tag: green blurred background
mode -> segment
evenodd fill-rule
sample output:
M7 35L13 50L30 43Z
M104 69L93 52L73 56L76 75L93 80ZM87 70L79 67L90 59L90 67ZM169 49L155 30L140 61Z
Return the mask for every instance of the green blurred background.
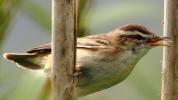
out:
M163 0L78 0L79 11L78 12L78 30L79 28L78 36L83 36L91 34L105 33L113 30L118 27L128 23L136 23L141 24L148 28L152 31L159 35L163 34L162 28L163 12ZM0 45L1 47L0 52L2 56L5 53L11 52L18 53L24 52L29 49L51 41L51 0L0 0ZM152 49L148 54L141 59L129 77L119 84L110 88L78 99L79 100L160 100L161 82L161 69L162 63L159 62L162 60L162 47L157 47ZM33 71L25 70L6 60L1 56L0 63L0 100L50 100L50 84L48 80L46 75L41 71Z

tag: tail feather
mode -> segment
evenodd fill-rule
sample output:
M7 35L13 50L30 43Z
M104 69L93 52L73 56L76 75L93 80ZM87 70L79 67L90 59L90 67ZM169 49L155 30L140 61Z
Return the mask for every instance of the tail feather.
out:
M35 62L33 61L38 59L35 58L39 58L37 55L33 54L28 54L24 53L26 54L11 53L6 53L3 55L5 59L10 60L13 62L14 62L19 66L26 69L38 70L42 68L40 65L41 64L36 63L36 61Z

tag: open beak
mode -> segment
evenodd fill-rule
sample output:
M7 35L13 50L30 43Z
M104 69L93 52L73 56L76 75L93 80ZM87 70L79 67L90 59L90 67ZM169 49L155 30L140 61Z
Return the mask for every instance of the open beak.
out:
M149 44L153 46L169 46L167 47L171 46L160 41L163 41L172 42L171 39L171 38L163 36L161 37L154 38L146 42Z

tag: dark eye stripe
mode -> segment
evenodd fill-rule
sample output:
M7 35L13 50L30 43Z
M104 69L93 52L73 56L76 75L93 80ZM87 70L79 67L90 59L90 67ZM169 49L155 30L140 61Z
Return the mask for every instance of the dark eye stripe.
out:
M133 37L137 39L138 40L145 40L145 37L143 37L140 35L134 35Z
M145 40L146 38L140 35L123 35L120 37L125 37L126 38L127 37L128 38L140 40Z

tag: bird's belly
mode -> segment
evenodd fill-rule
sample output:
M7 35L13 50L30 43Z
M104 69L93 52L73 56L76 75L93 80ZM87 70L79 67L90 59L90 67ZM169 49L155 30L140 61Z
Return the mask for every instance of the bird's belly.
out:
M135 66L119 66L118 64L116 65L112 62L103 62L101 63L93 63L87 66L82 66L85 68L81 71L81 75L78 75L76 78L76 90L77 96L81 96L85 95L102 90L113 86L124 80L130 73L134 67ZM127 67L128 68L123 68L123 67Z
M115 85L124 80L131 72L141 57L139 57L133 54L127 53L129 54L125 55L121 58L118 57L117 54L113 55L106 54L109 56L105 57L103 55L105 54L99 55L98 55L99 53L88 52L84 51L80 52L77 51L78 55L77 56L77 64L80 65L81 65L81 74L77 76L76 77L76 96L81 96L96 92L110 87ZM113 57L111 57L116 55L117 56L113 59L110 58L114 58Z

